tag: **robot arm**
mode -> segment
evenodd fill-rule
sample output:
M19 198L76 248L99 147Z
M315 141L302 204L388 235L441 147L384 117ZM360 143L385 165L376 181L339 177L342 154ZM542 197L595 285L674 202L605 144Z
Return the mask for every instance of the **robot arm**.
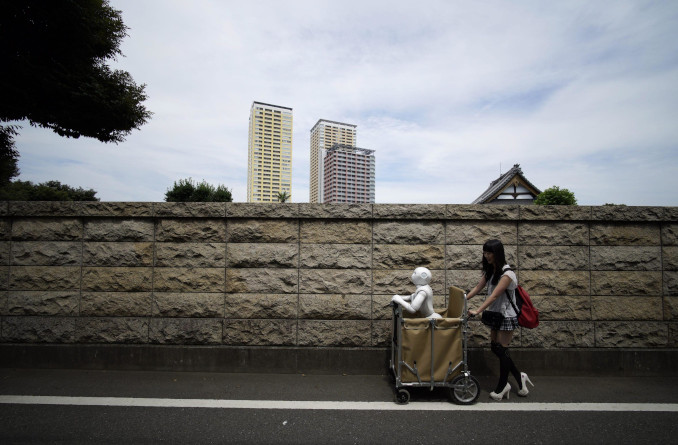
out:
M425 301L426 297L425 293L420 291L408 296L393 295L392 301L402 306L406 310L411 313L416 313ZM413 302L411 304L407 302L408 300Z

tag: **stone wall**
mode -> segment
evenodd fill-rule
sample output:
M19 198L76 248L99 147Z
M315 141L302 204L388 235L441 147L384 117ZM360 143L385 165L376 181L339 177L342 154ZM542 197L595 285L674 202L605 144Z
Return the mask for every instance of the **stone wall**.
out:
M541 313L541 325L536 330L521 330L513 346L532 349L611 348L668 349L678 344L678 208L606 206L596 207L489 206L475 205L351 205L203 203L50 203L0 202L0 344L78 344L201 345L244 347L348 348L388 348L391 310L385 306L393 293L410 293L414 286L408 281L414 266L431 268L437 308L445 306L448 285L469 289L478 281L482 244L489 238L501 238L521 284L529 291ZM471 347L486 345L488 330L474 320ZM471 300L476 307L482 299Z

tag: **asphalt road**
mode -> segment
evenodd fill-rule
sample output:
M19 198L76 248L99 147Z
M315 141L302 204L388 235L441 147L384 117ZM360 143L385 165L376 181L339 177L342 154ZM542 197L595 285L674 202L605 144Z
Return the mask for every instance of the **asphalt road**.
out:
M535 385L528 398L518 398L514 392L509 400L493 403L486 392L495 382L495 377L479 377L483 392L477 404L466 410L449 403L445 390L413 389L410 405L393 405L393 389L389 376L346 376L271 374L241 374L0 369L0 444L34 443L132 443L363 444L513 443L524 444L659 444L678 443L678 385L673 378L531 377ZM191 406L202 401L251 401L251 408L200 408ZM275 401L299 401L300 408L276 408ZM49 399L26 400L25 396L53 396ZM164 406L131 406L160 401ZM321 404L328 401L337 402L335 410ZM74 405L73 399L90 405Z

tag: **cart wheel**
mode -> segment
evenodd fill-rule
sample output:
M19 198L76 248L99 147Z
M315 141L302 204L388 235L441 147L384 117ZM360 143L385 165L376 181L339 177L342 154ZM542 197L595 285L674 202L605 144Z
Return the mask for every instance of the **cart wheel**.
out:
M450 397L454 403L462 405L469 405L476 402L480 394L480 389L478 381L475 377L468 375L461 375L452 380L450 389Z
M404 389L398 389L395 395L395 403L400 404L408 404L410 399L410 395L408 391Z

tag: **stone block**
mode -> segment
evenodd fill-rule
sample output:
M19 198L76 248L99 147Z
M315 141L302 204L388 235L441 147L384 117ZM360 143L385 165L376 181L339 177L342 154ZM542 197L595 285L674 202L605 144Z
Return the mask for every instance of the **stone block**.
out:
M376 219L400 219L411 220L434 219L443 220L446 216L446 206L438 204L375 204L373 207L373 217Z
M152 266L153 262L153 244L149 242L85 242L82 247L83 253L83 264L86 266L120 266L125 267L148 266Z
M678 246L669 246L662 248L662 254L663 270L669 270L674 271L678 270Z
M179 317L202 318L210 317L212 318L224 316L224 293L193 293L189 292L179 293L169 293L155 292L153 295L152 315L162 317Z
M628 206L622 205L618 206L610 205L592 207L592 219L600 221L660 221L665 215L665 208L661 207L633 206Z
M663 292L665 296L678 296L678 271L665 271L663 274Z
M659 271L591 271L591 291L592 295L614 295L619 296L642 295L661 295L662 289L662 273Z
M85 221L84 228L85 240L91 241L136 242L153 241L154 237L154 222L150 219L94 219Z
M607 348L649 348L666 347L668 342L668 327L666 323L662 322L614 321L601 321L595 323L595 329L596 347Z
M348 244L301 244L301 255L300 268L367 269L371 267L372 259L371 250L369 245Z
M9 202L5 201L6 202L0 202L0 216L8 216L9 214Z
M674 323L672 323L668 325L669 333L669 337L667 345L667 347L672 348L677 348L678 346L678 324Z
M76 341L80 343L94 343L113 344L117 343L134 344L148 343L149 323L148 318L106 317L83 317L76 319Z
M12 291L7 293L7 306L6 315L45 316L78 316L79 304L80 296L78 291L64 291L56 292L34 291Z
M269 293L273 294L288 293L298 293L299 287L299 273L298 269L267 268L237 269L230 268L226 270L226 293Z
M209 242L199 243L155 243L155 267L211 268L222 268L226 266L226 244Z
M442 222L434 221L375 221L373 229L373 242L376 244L444 244L445 235L445 230Z
M82 202L64 201L10 201L9 204L8 214L12 216L31 217L37 217L80 216L82 212Z
M56 291L63 290L73 290L80 289L81 277L81 267L63 266L12 266L10 270L9 283L10 290L43 291L52 290Z
M446 245L446 267L449 269L467 269L480 270L482 266L482 245ZM513 245L504 245L506 261L515 268L517 263L517 246Z
M591 245L618 245L655 246L660 244L660 224L601 224L591 224L590 231L590 241Z
M392 322L389 320L374 320L372 323L372 347L386 347L390 348L392 341Z
M98 217L120 217L124 218L139 217L153 217L153 211L154 203L150 202L81 202L81 215L89 217L95 216Z
M520 206L520 219L528 221L590 221L592 213L592 208L587 206L547 205L527 205L525 206Z
M591 302L589 296L540 296L530 295L534 305L539 311L539 315L540 321L555 320L584 321L589 321L592 319L591 312Z
M592 246L590 255L591 257L591 270L637 270L654 271L661 270L661 248L658 246L654 247L620 246Z
M446 283L444 288L447 295L450 286L455 286L467 292L474 288L478 284L480 279L481 279L482 273L480 269L480 264L478 267L474 269L459 270L457 269L447 271L446 278Z
M224 320L223 339L223 343L227 345L238 346L292 346L296 345L297 330L297 320L253 319L247 319L245 320Z
M149 342L153 344L178 344L209 345L220 344L222 340L223 326L223 320L211 318L151 318L149 330Z
M539 327L535 329L527 329L521 328L521 345L525 347L549 349L572 348L587 348L596 346L595 342L594 323L587 321L540 321Z
M525 270L520 272L519 283L532 295L540 295L544 296L559 295L578 296L590 294L590 273L587 271L539 271Z
M225 292L225 276L223 268L166 268L156 267L154 274L154 291L159 292Z
M504 245L517 243L517 226L516 222L496 222L474 221L448 221L446 224L446 244L461 244L482 245L490 239L500 239Z
M71 317L17 316L2 317L2 333L0 338L3 343L73 343L75 336L75 318Z
M3 266L8 266L10 263L10 242L8 241L0 241L0 265Z
M377 294L372 296L372 311L371 318L377 320L392 320L393 311L390 305L391 299L394 294L381 295Z
M299 292L303 294L314 294L318 293L331 294L371 294L372 271L368 270L346 269L301 269L299 272Z
M340 320L370 319L372 302L371 304L371 295L327 294L301 294L299 297L299 318L309 319Z
M153 269L149 267L84 267L82 271L82 290L88 292L108 292L112 291L121 292L137 292L152 291L153 276Z
M592 314L594 320L663 320L662 297L648 297L626 296L619 297L611 296L591 296L592 304Z
M9 285L9 267L7 266L0 266L0 291L3 290L7 290Z
M4 290L0 290L0 316L4 315L8 315L8 291ZM0 325L0 329L1 331L1 327Z
M154 205L154 216L159 217L186 218L223 218L226 216L225 203L221 202L156 202Z
M426 267L430 269L445 269L445 263L443 245L403 245L381 244L375 244L373 252L373 268L378 269L410 269L414 270L417 267Z
M519 263L521 269L540 270L589 270L589 246L520 246L519 251Z
M372 293L377 294L387 294L391 296L395 294L404 295L408 295L412 293L416 290L416 286L411 282L411 277L413 269L397 270L373 270L373 286ZM434 293L434 298L440 296L444 297L448 292L445 286L445 271L441 270L431 270L432 280L430 285Z
M479 319L472 319L469 323L469 331L467 335L468 347L473 348L489 348L491 343L490 334L490 329L484 325L482 323ZM514 336L511 344L513 347L517 347L521 345L520 329L516 331L514 331ZM496 358L493 354L492 358L496 360Z
M9 219L5 218L0 218L0 240L7 241L11 240L12 227L11 222Z
M372 342L371 333L371 320L299 320L298 337L298 346L321 347L366 347L371 346Z
M674 223L664 223L661 228L661 237L663 246L673 246L678 245L678 224Z
M371 219L373 212L373 204L335 204L299 203L299 218L319 218L346 219Z
M663 298L663 319L667 321L678 321L678 297L673 297L667 296Z
M522 245L536 245L540 246L555 245L567 246L572 245L589 245L589 227L587 223L573 222L560 223L556 222L543 223L537 222L523 222L518 226L519 234L519 243Z
M456 220L517 220L519 217L519 206L511 205L486 205L473 204L469 205L446 205L446 215L447 219Z
M28 241L24 242L12 242L11 264L23 266L73 266L80 265L82 256L82 244L78 241Z
M225 317L236 319L286 319L297 318L298 294L225 294Z
M299 266L299 245L295 243L266 243L262 244L256 243L229 243L227 250L227 266L238 268L295 268Z
M266 220L244 219L242 220L229 220L227 229L228 233L228 241L232 243L297 243L299 239L299 223L294 220Z
M83 233L83 224L80 219L72 218L37 219L25 218L15 219L12 225L12 240L17 241L72 241L82 239Z
M301 243L316 244L370 244L372 241L372 225L367 221L359 221L351 220L347 221L323 220L305 220L300 222L300 237Z
M299 204L291 203L226 203L226 216L230 218L297 218L299 214Z
M155 242L179 242L202 243L221 243L226 241L226 223L224 219L162 219L157 221L155 229L156 231Z
M151 314L151 310L153 298L151 292L83 292L81 298L80 315L87 317L149 317Z

